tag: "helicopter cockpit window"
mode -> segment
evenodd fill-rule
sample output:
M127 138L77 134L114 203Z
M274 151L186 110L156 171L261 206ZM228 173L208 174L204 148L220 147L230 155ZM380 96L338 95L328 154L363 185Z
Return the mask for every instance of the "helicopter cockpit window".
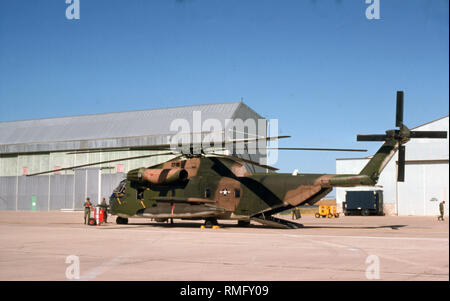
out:
M209 189L205 189L205 198L210 198L211 196L211 190Z
M116 193L123 194L125 194L126 190L126 180L122 180L124 181L121 181L117 188L113 191Z

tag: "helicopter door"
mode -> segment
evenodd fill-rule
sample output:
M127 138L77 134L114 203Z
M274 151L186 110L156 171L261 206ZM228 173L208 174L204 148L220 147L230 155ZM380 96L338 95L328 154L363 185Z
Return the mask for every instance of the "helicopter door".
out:
M219 206L226 209L230 211L234 211L239 203L241 196L240 182L230 178L224 177L219 182L218 188L215 194L215 198L217 201Z

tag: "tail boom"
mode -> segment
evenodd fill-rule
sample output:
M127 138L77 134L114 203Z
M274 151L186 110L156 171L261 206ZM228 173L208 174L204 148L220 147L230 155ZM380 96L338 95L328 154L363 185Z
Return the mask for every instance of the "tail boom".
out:
M399 141L395 139L389 139L384 143L373 157L369 161L359 174L341 175L337 175L334 177L329 179L329 184L334 187L343 187L366 186L375 186L377 183L380 175L383 170L395 154L401 145Z

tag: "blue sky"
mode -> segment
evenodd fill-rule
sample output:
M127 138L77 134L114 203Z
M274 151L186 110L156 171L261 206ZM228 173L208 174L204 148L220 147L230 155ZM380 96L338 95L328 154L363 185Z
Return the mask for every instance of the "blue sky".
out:
M135 110L208 103L238 101L243 97L246 104L265 117L279 119L280 134L294 136L279 145L289 147L345 147L368 148L370 152L356 155L370 155L379 147L379 143L356 143L356 133L380 133L394 127L396 90L405 90L405 123L411 128L449 114L449 85L449 4L448 0L380 0L381 20L369 20L364 16L367 5L364 0L183 0L80 0L80 20L67 20L65 16L66 4L64 0L1 0L0 5L0 121L5 121ZM282 152L277 165L285 173L297 168L302 172L335 172L335 158L354 157L355 153Z

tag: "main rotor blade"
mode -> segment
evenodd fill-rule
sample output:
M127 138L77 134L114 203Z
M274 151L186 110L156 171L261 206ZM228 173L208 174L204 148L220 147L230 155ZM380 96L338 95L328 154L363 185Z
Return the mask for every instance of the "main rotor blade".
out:
M171 145L169 144L163 144L159 145L140 146L120 147L105 148L95 149L91 149L76 151L71 151L66 154L74 154L95 153L107 152L126 151L130 151L153 150L159 150L164 151L162 150L168 151L172 150ZM221 133L224 131L207 131L205 132L195 132L183 133L159 135L157 136L165 136L186 135L203 135L217 133Z
M367 150L365 149L352 149L324 148L293 148L277 147L261 148L259 147L256 149L261 150L290 150L309 151L336 151L355 152L367 152ZM247 151L249 149L237 149L237 148L233 150L245 150Z
M404 182L405 176L405 147L406 146L402 145L399 147L398 160L398 170L397 181L400 182Z
M388 137L385 135L374 134L372 135L357 135L357 141L386 141L384 140Z
M367 150L365 149L347 149L329 148L266 148L269 150L297 150L316 151L336 151L355 152L367 152Z
M67 153L70 154L94 153L103 152L128 151L141 151L145 150L162 151L176 151L185 147L191 149L195 149L214 146L225 146L230 144L243 143L253 142L261 140L269 141L281 139L285 138L289 138L292 136L276 136L272 137L264 137L252 138L236 139L220 141L215 141L203 143L190 143L178 145L166 144L153 145L145 146L125 147L116 148L100 149L86 150Z
M264 137L250 138L236 139L221 141L223 142L218 141L218 143L222 143L222 146L226 146L228 144L244 143L260 141L260 140L269 141L277 140L286 138L290 138L292 136L276 136L270 137Z
M146 158L157 156L168 155L173 155L172 151L171 153L155 154L147 155L131 157L118 159L103 161L74 166L63 168L46 171L27 175L28 176L34 176L44 174L66 170L70 170L78 168L86 167L95 165L104 164L115 162L131 160L137 159Z
M404 101L404 92L402 91L397 91L397 97L396 116L396 126L399 127L403 124L403 119Z
M150 151L148 150L155 151L169 151L172 149L169 147L152 147L144 146L142 147L125 147L127 148L122 147L118 148L98 149L76 151L73 151L65 154L76 154L95 153L105 153L109 152L128 151Z
M447 132L445 131L411 131L410 134L410 138L439 138L443 139L447 138Z
M239 157L231 155L213 154L212 155L219 157L231 159L231 160L245 162L254 165L264 168L274 171L278 170L280 170L276 168L271 166L261 164L257 162Z

